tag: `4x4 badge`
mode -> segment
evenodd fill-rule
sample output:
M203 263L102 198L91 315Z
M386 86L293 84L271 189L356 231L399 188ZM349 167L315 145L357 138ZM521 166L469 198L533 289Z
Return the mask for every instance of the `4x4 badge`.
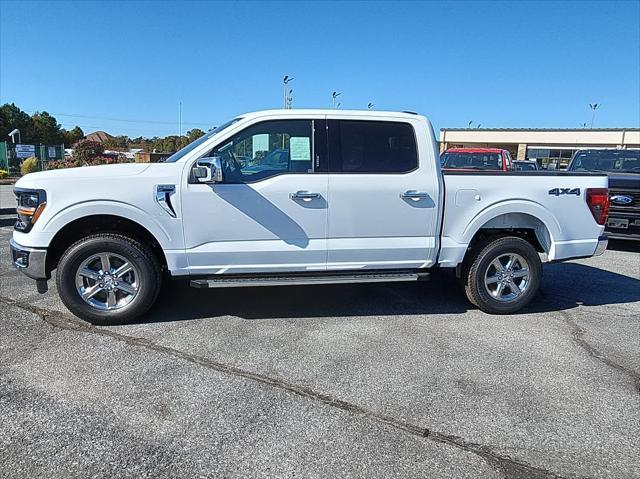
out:
M549 195L559 196L562 195L573 195L580 196L580 188L555 188L548 191Z

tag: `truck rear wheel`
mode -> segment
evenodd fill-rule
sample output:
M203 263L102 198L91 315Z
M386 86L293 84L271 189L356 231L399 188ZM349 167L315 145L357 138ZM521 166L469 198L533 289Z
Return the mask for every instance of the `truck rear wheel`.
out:
M487 240L478 244L466 259L463 268L463 284L467 298L482 311L493 314L507 314L515 312L527 305L535 296L540 286L542 273L542 265L538 253L530 243L519 237L507 236Z
M59 261L56 278L57 289L64 304L72 313L82 319L98 325L112 325L126 323L145 313L153 304L157 298L162 281L160 264L150 248L131 238L118 234L102 233L86 237L70 246Z

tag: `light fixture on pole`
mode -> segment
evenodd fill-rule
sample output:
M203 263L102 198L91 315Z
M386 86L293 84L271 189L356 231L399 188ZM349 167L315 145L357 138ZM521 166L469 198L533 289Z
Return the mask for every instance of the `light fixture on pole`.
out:
M288 83L292 81L294 78L287 75L285 75L283 79L283 108L287 110L287 102L288 98L287 93L287 87Z
M333 109L336 109L338 104L337 99L337 97L341 95L341 92L333 91L332 93L332 97Z
M367 106L367 109L370 110L376 105L373 102L369 102Z
M15 144L15 136L17 133L18 137L18 143L21 143L21 135L19 129L15 128L15 129L11 131L8 135L10 137L11 137L13 143Z
M592 111L591 128L592 130L593 128L595 118L596 110L597 110L603 105L596 103L589 104L589 105Z

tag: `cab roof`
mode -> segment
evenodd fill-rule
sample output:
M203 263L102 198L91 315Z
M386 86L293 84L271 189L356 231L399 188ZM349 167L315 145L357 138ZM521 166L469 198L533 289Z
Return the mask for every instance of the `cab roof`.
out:
M391 118L401 118L408 119L425 118L413 112L407 112L371 110L353 110L331 109L273 109L259 111L249 112L238 116L238 118L247 119L268 116L294 117L307 116L323 116L325 115L333 117L363 117L382 118L386 117Z

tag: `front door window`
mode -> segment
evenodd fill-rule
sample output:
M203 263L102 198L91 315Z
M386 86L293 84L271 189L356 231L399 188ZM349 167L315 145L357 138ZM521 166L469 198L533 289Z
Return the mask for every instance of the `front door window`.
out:
M249 127L215 148L207 156L216 156L221 158L224 179L224 183L250 183L285 173L313 173L312 152L312 122L308 120L278 120L262 122Z

